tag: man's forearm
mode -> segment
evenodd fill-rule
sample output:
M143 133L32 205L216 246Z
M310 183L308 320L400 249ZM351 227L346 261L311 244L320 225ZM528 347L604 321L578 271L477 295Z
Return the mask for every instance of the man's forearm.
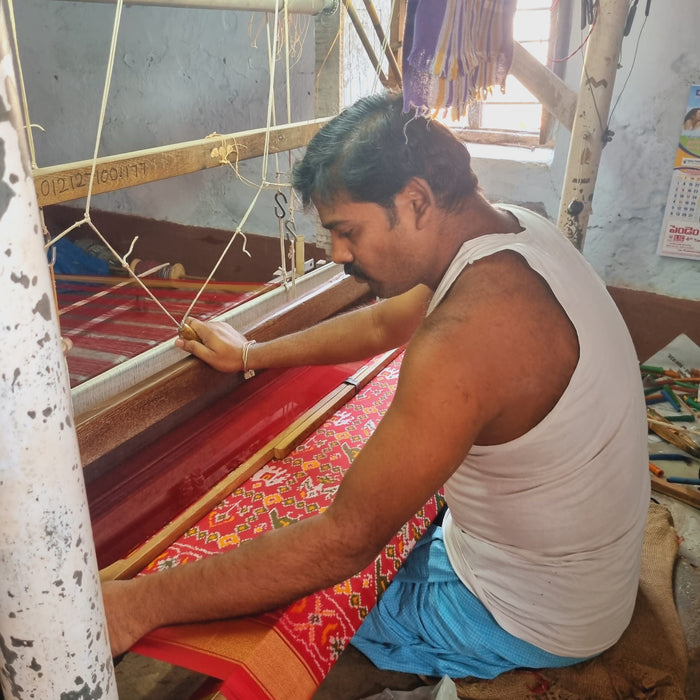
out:
M382 347L381 339L372 332L371 310L367 308L362 308L320 323L310 328L266 342L260 342L249 348L247 365L247 369L257 369L306 365L320 365L341 363L365 359L390 348Z
M343 580L366 566L375 552L350 552L340 533L343 529L335 527L323 514L265 534L234 550L160 573L144 576L127 583L123 591L121 616L140 616L142 625L138 637L154 628L171 624L227 618L257 613L284 605L305 595Z
M417 288L401 296L384 300L330 319L305 330L250 347L247 356L247 369L309 365L331 364L365 359L402 345L408 341L424 316L429 297L427 288Z

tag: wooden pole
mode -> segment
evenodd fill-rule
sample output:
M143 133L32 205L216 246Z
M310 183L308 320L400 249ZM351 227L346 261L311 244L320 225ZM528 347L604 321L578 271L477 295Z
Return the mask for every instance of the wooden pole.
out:
M541 63L517 41L513 45L513 58L510 72L517 79L542 103L545 109L555 116L560 123L570 131L572 130L577 104L577 94L562 80L557 76L546 66Z
M389 64L392 87L401 88L402 84L402 79L401 72L392 48L387 40L377 13L372 0L364 0L365 6L378 38L380 44L384 46L385 54Z
M351 0L343 0L343 3L352 22L357 34L380 81L384 87L389 87L389 82L387 77L380 66L379 61L365 32L358 15Z
M0 364L0 498L0 567L3 590L0 600L0 650L3 660L0 682L5 698L91 698L118 699L108 639L82 470L73 417L67 367L63 357L39 215L30 172L30 163L4 15L0 12L0 96L5 116L0 122L0 177L0 297L3 301Z
M627 0L599 0L593 28L587 44L569 150L566 172L562 192L558 222L558 226L580 251L583 247L602 150L608 139L607 123L625 23L629 4Z

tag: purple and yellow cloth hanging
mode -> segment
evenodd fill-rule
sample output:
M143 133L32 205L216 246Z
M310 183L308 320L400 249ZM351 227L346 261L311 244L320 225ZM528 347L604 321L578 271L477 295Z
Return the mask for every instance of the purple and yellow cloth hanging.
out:
M511 65L513 52L513 20L517 0L408 0L404 36L403 75L404 109L407 113L413 107L419 115L430 116L443 112L455 120L464 116L471 101L483 100L496 86L505 91L505 80Z

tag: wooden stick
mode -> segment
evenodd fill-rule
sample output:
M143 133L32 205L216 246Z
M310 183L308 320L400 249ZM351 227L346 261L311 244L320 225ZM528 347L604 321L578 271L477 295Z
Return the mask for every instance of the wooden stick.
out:
M378 15L374 6L372 0L364 0L364 4L377 34L380 43L385 49L385 54L388 61L393 84L396 88L401 88L402 82L402 77L401 72L391 47L387 41Z
M60 281L118 287L124 286L135 283L134 278L119 276L99 276L56 274L55 279ZM142 282L149 288L167 288L199 291L203 281L187 279L169 279L145 277L139 275ZM210 281L206 288L218 291L235 292L243 293L257 291L278 286L273 283L259 283L261 284Z
M355 387L348 384L342 384L324 398L278 436L273 452L274 459L283 459L328 418L356 394Z
M697 433L699 432L692 429L681 429L672 423L666 420L651 408L647 408L647 420L649 429L667 442L681 449L696 458L700 458L700 446L686 434L690 432Z
M384 87L389 87L389 81L379 65L379 61L365 32L358 15L351 0L343 0L344 4L358 36L379 79Z
M353 397L401 352L403 348L398 348L377 356L367 363L335 390L330 393L280 435L274 450L275 458L280 459L284 458L312 432L340 407Z
M700 492L696 487L679 484L675 484L667 481L650 473L651 482L651 486L653 490L673 497L696 508L700 508Z
M202 139L99 158L95 172L92 193L98 194L165 179L223 165L229 166L237 162L263 155L267 129L257 129L223 135L214 134ZM77 162L34 169L33 176L39 205L43 206L77 199L87 196L92 164L92 159ZM305 146L311 138L330 118L324 118L270 128L269 153L275 153Z

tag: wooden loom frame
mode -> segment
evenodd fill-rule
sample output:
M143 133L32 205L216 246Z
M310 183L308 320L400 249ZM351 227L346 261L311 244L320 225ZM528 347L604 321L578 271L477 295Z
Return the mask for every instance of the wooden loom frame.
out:
M77 386L72 391L76 415L76 428L84 467L88 469L122 445L156 429L161 432L172 425L172 415L182 421L206 400L211 401L242 382L240 377L228 377L223 381L220 375L172 348L164 349L166 343L120 366L119 373L123 374L126 366L137 364L127 387L113 376L101 376ZM264 155L266 146L269 155L303 147L331 117L322 117L302 122L225 134L214 134L201 139L97 158L92 193L99 194L188 174L215 167L228 166ZM337 268L329 265L324 271L301 278L291 290L281 288L219 318L233 323L252 340L272 338L272 326L285 333L310 325L359 301L367 296L367 287L340 275ZM68 202L87 196L93 163L93 159L33 169L33 176L39 207ZM143 361L150 362L155 369L143 371ZM94 390L98 397L89 397ZM329 295L321 299L325 290Z

